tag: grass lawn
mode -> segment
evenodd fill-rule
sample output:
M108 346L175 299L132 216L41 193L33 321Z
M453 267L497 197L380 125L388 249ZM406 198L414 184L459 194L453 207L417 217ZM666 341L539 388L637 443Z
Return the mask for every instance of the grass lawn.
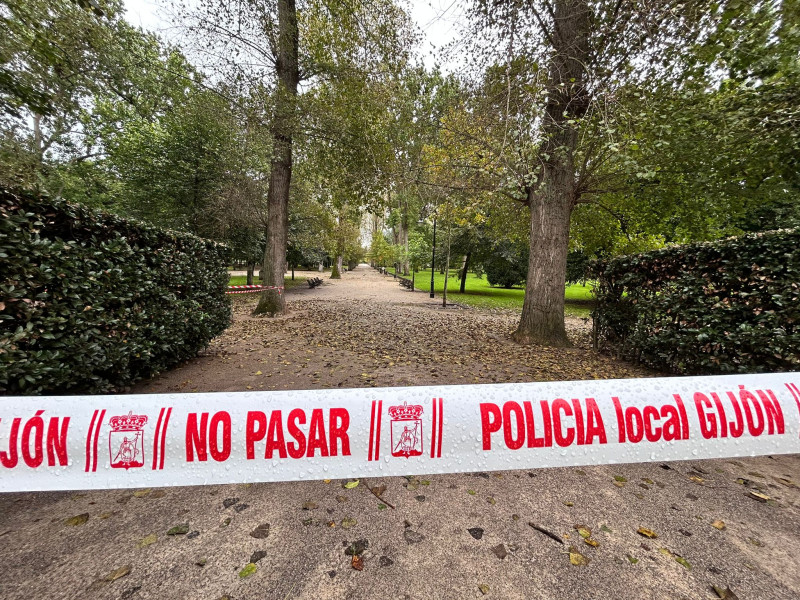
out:
M286 276L284 279L284 286L286 290L304 284L306 281L306 277L295 276L295 280L291 280L291 276ZM247 285L247 276L231 276L228 285ZM254 285L260 285L261 283L257 276L254 279Z
M524 287L517 287L510 289L490 286L485 276L480 278L473 273L469 273L466 281L465 294L459 293L460 281L458 277L450 277L448 284L448 299L454 302L482 308L499 308L521 310L524 297ZM566 306L565 311L569 316L588 317L594 302L594 298L591 291L591 285L582 285L577 284L567 286L565 293ZM431 270L427 270L416 272L415 283L416 289L429 293ZM434 291L438 296L444 291L444 275L435 270L434 277ZM388 270L393 273L393 268Z

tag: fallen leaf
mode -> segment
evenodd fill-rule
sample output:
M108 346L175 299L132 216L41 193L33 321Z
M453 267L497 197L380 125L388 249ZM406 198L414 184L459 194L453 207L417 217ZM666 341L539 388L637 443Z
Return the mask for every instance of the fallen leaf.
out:
M719 530L723 530L727 528L724 522L720 520L716 520L710 525L715 528Z
M626 555L627 560L632 564L634 565L638 563L639 561L639 559L635 558L630 555Z
M594 547L598 547L599 543L595 540L591 538L587 538L583 541L588 545Z
M467 493L474 496L475 494L476 496L476 492L473 490L467 490Z
M583 566L587 565L590 561L590 559L581 554L574 546L569 546L569 559L571 564L575 566Z
M89 513L85 513L78 515L74 516L65 520L65 525L70 526L79 526L84 524L88 521L89 517Z
M488 585L484 584L480 584L479 583L478 588L481 592L483 595L487 595L489 593L490 589Z
M318 508L318 504L312 501L308 501L303 504L302 509L305 510L313 510L317 508Z
M138 543L138 547L142 548L150 545L156 542L158 538L156 534L152 533L144 538Z
M717 586L712 586L712 588L717 595L721 600L738 600L738 598L734 592L728 586L724 590Z
M649 529L642 527L640 527L637 531L637 533L651 539L656 538L659 536L655 532Z
M255 375L260 375L264 374L260 370L256 372Z
M591 530L584 525L576 525L572 528L575 529L582 538L587 539L591 537Z
M612 482L615 486L621 488L625 487L625 483L623 482L615 481L613 482Z
M503 560L508 556L508 552L502 543L492 548L492 552L496 555L498 559Z
M615 475L614 477L615 481L624 483L628 481L624 476L619 475Z
M355 570L362 571L364 567L364 562L362 557L358 555L353 555L351 559L351 567Z
M249 536L258 539L264 539L268 537L270 533L270 525L267 523L258 526L252 531L250 532Z
M150 494L151 490L149 487L148 489L138 490L133 493L133 496L137 498L141 498L145 497Z
M104 579L104 580L108 582L112 582L123 577L127 575L131 572L132 568L130 565L126 565L110 572Z
M386 491L387 487L386 485L379 485L381 486L376 486L372 488L372 493L379 497Z
M570 501L564 501L563 504L568 507L573 507L574 505L574 503Z
M341 522L341 526L345 529L348 529L356 525L357 523L358 522L354 519L349 517L345 517Z
M673 559L689 571L692 568L690 563L680 555L676 554L665 548L659 548L659 551L666 556Z
M748 492L747 496L760 502L766 502L771 499L770 496L757 492L752 491Z
M253 563L249 563L237 574L241 578L246 578L256 573L257 571L257 565Z
M358 480L353 480L355 481L350 481L344 484L344 488L347 489L352 489L358 486L360 481Z
M696 476L690 476L689 479L694 482L698 484L703 484L705 480L703 478Z
M189 524L181 524L171 528L167 531L167 535L181 535L185 534L189 532Z

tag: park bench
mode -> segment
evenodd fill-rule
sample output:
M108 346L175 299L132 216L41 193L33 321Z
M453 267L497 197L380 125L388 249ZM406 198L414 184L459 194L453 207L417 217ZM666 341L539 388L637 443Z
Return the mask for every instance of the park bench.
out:
M323 284L323 280L317 277L313 277L315 278L308 278L307 281L308 284L310 289L312 289Z
M408 289L412 291L414 291L414 286L412 280L407 278L402 277L398 277L399 282L401 286Z

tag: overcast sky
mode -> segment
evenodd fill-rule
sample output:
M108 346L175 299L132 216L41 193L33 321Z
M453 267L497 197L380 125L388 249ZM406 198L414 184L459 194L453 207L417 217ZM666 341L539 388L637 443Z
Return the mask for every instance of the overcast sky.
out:
M423 41L420 50L426 65L431 67L437 58L444 69L448 71L449 63L437 54L439 50L458 36L456 24L463 16L465 0L400 0L400 3L410 8L410 13L423 35ZM128 21L135 25L164 34L171 38L168 31L171 25L168 15L170 0L125 0Z

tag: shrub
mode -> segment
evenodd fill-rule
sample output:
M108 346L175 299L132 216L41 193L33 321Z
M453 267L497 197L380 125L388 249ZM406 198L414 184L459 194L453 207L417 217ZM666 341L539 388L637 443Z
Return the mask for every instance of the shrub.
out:
M645 364L660 370L686 374L763 372L797 370L800 364L800 229L751 234L719 241L671 248L595 263L592 268L598 280L597 305L593 313L595 347Z
M0 392L25 394L109 391L155 373L191 357L226 328L230 320L230 301L226 298L228 250L225 246L187 234L168 231L77 205L0 189Z
M495 286L501 286L508 289L521 284L526 280L528 264L528 252L527 245L515 244L508 242L501 242L494 247L483 262L483 267L490 285Z

